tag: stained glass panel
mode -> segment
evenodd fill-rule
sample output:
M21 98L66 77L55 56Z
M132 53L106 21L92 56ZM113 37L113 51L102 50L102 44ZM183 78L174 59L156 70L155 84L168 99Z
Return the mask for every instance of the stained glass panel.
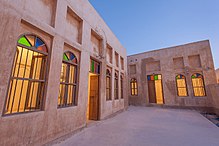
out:
M29 41L32 46L35 46L35 36L30 35L26 35L27 40Z
M23 37L21 37L18 41L18 43L26 46L31 47L31 45L25 37L24 35Z
M95 61L91 60L91 72L94 72L94 62Z
M154 78L154 80L158 80L158 75L155 75Z
M158 80L161 80L162 79L161 75L158 75Z
M176 78L177 79L185 79L185 76L180 74L181 75L177 75Z
M69 60L65 53L63 55L63 60L68 61L69 61Z
M68 61L70 61L74 63L77 63L77 59L75 55L73 53L69 52L65 52L63 55L63 60Z
M203 76L201 74L197 73L196 73L192 75L192 78L203 78Z
M100 63L97 62L91 59L90 62L90 72L97 74L100 74Z
M24 45L28 47L32 47L32 49L36 50L34 49L36 49L40 51L47 52L48 52L47 49L46 45L45 44L42 40L37 37L33 35L26 35L22 36L18 41L18 44Z
M44 52L47 52L47 49L45 45L41 45L43 46L40 46L36 49Z
M75 57L72 53L68 52L64 54L66 54L66 56L70 59L68 60L73 60Z
M45 43L40 39L37 37L36 38L36 45L35 43L36 48L37 48Z
M149 82L151 79L149 75L147 77Z

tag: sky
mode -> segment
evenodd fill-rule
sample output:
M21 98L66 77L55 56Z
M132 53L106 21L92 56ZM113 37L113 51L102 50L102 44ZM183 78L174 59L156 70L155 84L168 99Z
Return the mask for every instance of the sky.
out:
M89 0L94 7L110 28L117 37L121 43L127 50L128 55L169 47L204 40L210 40L211 47L215 64L215 68L219 68L219 0Z

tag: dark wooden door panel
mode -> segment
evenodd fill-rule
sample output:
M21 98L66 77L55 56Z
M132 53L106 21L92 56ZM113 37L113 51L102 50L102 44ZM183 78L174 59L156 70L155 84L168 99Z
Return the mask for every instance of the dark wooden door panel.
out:
M99 101L99 87L98 82L99 84L98 76L91 76L90 79L90 97L89 112L89 119L92 120L98 120L98 116L99 104L98 105Z
M149 102L152 103L156 103L156 96L155 89L155 85L154 81L148 81L148 85L149 97Z

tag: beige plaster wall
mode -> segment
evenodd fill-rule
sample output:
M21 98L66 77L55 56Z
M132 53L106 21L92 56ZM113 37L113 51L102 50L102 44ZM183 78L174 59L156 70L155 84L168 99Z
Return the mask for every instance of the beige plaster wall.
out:
M215 85L211 85L209 89L212 97L213 99L212 105L213 105L215 113L218 115L219 115L219 84L213 84Z
M88 80L90 57L93 57L101 63L100 86L100 119L103 119L127 107L128 103L127 93L124 92L124 99L114 100L113 96L111 101L106 101L106 94L105 90L106 66L112 67L112 79L114 77L115 68L119 73L124 75L124 85L127 84L127 69L126 50L121 44L103 20L87 0L40 0L32 2L25 0L0 0L0 51L5 53L0 53L0 111L1 115L0 120L0 145L4 146L17 145L40 145L81 128L86 125L86 114L88 94ZM16 43L19 36L26 33L32 33L39 36L44 40L48 47L49 53L49 59L48 74L46 82L46 98L44 111L4 116L3 113L7 92L13 61L16 50ZM78 102L78 106L57 109L57 104L63 51L70 50L80 58L79 65ZM106 44L110 45L114 54L115 50L124 60L124 69L121 69L120 62L118 68L115 64L115 56L112 56L112 63L106 62ZM91 34L91 30L95 31L101 38L103 51L100 57L92 51ZM67 15L67 8L71 9L74 15ZM70 32L66 33L66 28L72 28ZM114 89L114 84L112 81L112 89ZM124 86L124 91L126 91L126 86ZM71 17L75 19L70 21ZM114 95L113 90L112 91L112 95Z
M128 88L129 90L129 103L135 105L148 105L149 103L148 86L147 75L156 74L162 74L162 80L163 90L165 105L175 106L179 106L186 107L184 106L207 107L212 107L212 99L211 94L209 90L209 86L216 83L216 79L211 51L209 41L202 41L179 46L162 49L138 54L134 55L128 56L128 64L129 82L132 78L136 78L138 82L138 96L130 96L130 83ZM194 97L192 88L191 77L193 73L199 73L203 74L205 83L206 91L207 96L203 97ZM188 92L189 96L187 97L177 97L176 83L175 78L177 74L182 74L186 76ZM190 61L198 57L196 56L200 56L200 62L198 59L199 64L194 66ZM174 58L179 58L180 59L175 59L177 62L181 62L182 65L179 66L179 68L175 68L174 65ZM130 67L134 66L132 65L136 65L136 73L131 72ZM183 62L180 58L183 58ZM180 66L184 66L183 68Z

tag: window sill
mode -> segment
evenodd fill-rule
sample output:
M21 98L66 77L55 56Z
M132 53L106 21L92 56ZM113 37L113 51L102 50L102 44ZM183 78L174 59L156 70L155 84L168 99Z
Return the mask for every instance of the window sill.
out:
M34 114L40 114L46 112L43 110L36 110L34 111L20 112L8 114L2 114L2 117L13 117L22 115L25 116L30 116Z
M58 105L57 109L63 109L73 107L77 107L77 105L68 105L70 106L66 106L60 107Z
M112 101L112 99L108 99L110 100L106 100L106 102Z

